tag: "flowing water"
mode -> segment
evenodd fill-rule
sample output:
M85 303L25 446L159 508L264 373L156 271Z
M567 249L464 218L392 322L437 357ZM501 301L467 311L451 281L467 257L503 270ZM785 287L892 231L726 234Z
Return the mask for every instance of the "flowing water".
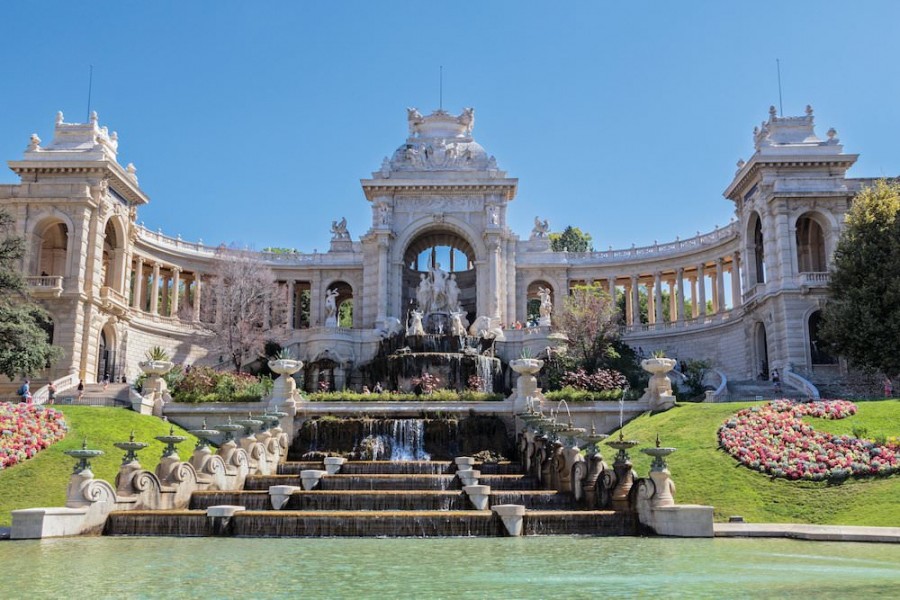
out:
M895 598L900 587L900 548L896 545L738 539L682 540L654 538L536 537L530 538L361 539L101 538L0 542L0 588L4 598L275 598L600 598Z

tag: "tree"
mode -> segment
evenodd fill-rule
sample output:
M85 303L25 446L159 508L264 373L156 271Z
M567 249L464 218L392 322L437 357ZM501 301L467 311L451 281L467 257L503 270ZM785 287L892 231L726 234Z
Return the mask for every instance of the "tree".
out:
M829 300L823 312L821 339L829 345L828 351L845 356L853 366L867 372L880 371L893 378L900 374L900 184L880 181L873 187L864 188L855 198L846 218L845 227L835 251L829 291Z
M12 379L19 375L27 375L41 371L61 355L61 350L52 346L47 332L51 329L51 320L47 312L27 295L23 279L18 268L18 263L24 255L24 240L13 234L13 218L6 212L0 209L0 372Z
M216 270L209 288L213 302L203 303L207 310L215 313L206 315L206 326L213 335L213 350L229 355L237 373L246 362L254 359L263 351L265 343L273 338L273 330L284 323L286 312L286 299L283 294L276 293L277 286L274 273L252 253L223 247L219 250L216 263Z
M586 252L593 251L592 241L592 237L589 233L583 232L577 227L567 226L562 233L553 232L549 234L551 249L558 252L564 251L573 252Z
M554 317L555 324L568 336L570 350L573 355L589 373L593 372L604 363L618 334L617 310L609 295L599 286L575 286L564 300L561 308Z

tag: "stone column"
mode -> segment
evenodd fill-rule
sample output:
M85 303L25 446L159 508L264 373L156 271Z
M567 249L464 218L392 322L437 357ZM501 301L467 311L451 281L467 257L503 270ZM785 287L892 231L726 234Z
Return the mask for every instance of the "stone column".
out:
M672 323L677 321L678 312L677 309L677 297L674 278L667 281L669 289L669 303L670 313L669 322Z
M193 322L200 322L201 308L202 280L202 273L198 272L195 272L194 277L194 289L192 311L192 318Z
M681 323L684 319L685 307L684 280L684 267L678 267L676 275L677 297L677 316L676 320Z
M378 251L378 283L376 313L376 324L384 325L387 317L388 301L388 287L389 283L388 270L388 239L387 235L379 236L377 245ZM451 259L450 272L452 273L454 268L453 259L454 253L451 248L450 255ZM403 320L403 314L398 317Z
M144 310L143 297L143 292L144 276L143 272L144 268L144 258L139 256L136 259L135 276L132 303L133 308L143 311Z
M654 298L655 320L656 323L663 323L664 309L662 298L662 288L661 273L657 271L654 275Z
M170 288L171 278L169 274L162 276L161 272L161 305L158 312L162 315L168 316L170 313ZM171 275L171 270L169 272Z
M705 278L705 265L701 263L697 265L698 302L698 317L706 317L706 301Z
M294 329L296 309L296 286L297 280L291 279L286 281L287 287L287 295L285 325L288 330Z
M612 305L615 306L616 304L616 277L611 275L608 279L608 292L611 299Z
M725 311L726 305L724 287L724 258L719 257L716 262L716 312L720 314Z
M647 291L647 314L648 324L655 324L656 320L656 313L655 308L656 304L655 299L655 292L652 283L648 283L646 287Z
M178 266L172 268L173 277L172 281L171 304L170 316L177 317L179 309L180 286L181 282L180 278L181 270Z
M733 308L737 308L741 306L742 302L741 291L741 280L740 257L740 252L737 251L733 254L731 271L732 277L731 281L732 287L732 300Z
M691 318L697 318L699 314L698 287L697 283L699 278L695 275L689 277L691 287L692 311Z
M492 319L499 318L500 314L499 308L499 288L500 258L500 250L499 243L495 241L489 244L490 257L489 270L489 277L490 283L488 301L489 312ZM491 324L496 326L496 323Z
M159 293L160 275L160 265L157 261L152 264L152 281L149 289L150 297L150 312L153 314L158 314Z
M639 288L638 290L639 280L638 275L631 275L631 291L630 295L631 299L631 325L639 325L640 321Z

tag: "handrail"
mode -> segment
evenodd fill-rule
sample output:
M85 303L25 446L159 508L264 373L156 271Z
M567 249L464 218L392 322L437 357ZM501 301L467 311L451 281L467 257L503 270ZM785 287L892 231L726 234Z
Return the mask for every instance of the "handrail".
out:
M720 382L717 388L709 394L707 396L706 401L716 402L720 400L725 394L727 390L727 378L724 372L714 368L709 370L719 376Z
M56 393L58 394L63 391L76 387L78 379L75 375L70 374L53 381L52 382L56 388ZM45 404L49 398L49 383L35 390L32 397L35 404Z
M816 386L806 379L793 371L788 367L788 368L783 369L784 381L785 384L799 391L811 400L820 400L820 394Z

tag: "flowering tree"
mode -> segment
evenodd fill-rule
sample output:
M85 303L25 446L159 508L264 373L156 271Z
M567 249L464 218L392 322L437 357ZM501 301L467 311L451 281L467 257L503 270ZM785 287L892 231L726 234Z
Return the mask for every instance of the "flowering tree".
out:
M617 338L617 325L615 319L617 311L608 294L600 286L577 286L571 290L569 295L564 299L562 307L554 317L555 323L568 336L570 351L587 372L594 372L604 362L612 343Z
M236 372L240 372L242 365L262 353L265 342L277 336L278 328L284 324L286 309L286 297L278 292L274 273L252 253L222 247L219 251L215 274L208 289L213 302L203 303L207 311L213 311L204 320L208 329L213 335L213 350L229 356Z

